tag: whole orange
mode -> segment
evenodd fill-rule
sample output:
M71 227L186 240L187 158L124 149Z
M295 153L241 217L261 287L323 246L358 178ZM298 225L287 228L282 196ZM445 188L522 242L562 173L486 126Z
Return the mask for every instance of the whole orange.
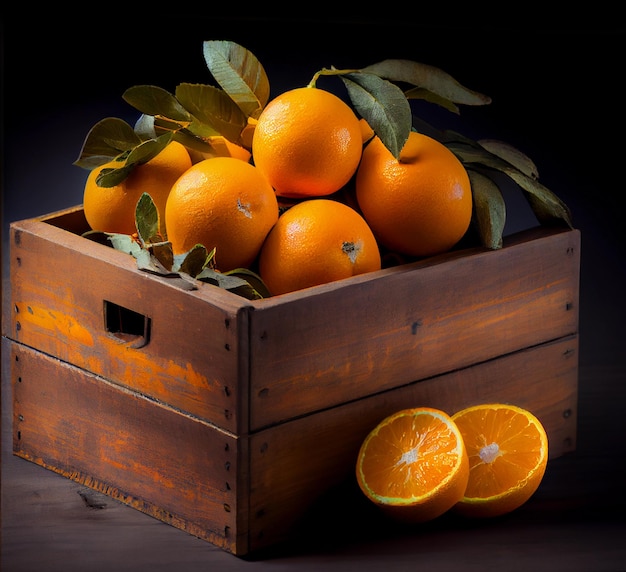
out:
M267 177L279 196L304 198L326 196L337 191L349 181L354 174L359 163L363 147L363 137L359 120L350 107L336 95L315 87L303 87L284 92L271 101L261 113L252 138L252 154L254 163Z
M292 206L282 214L265 241L259 256L259 274L273 296L381 269L381 259L377 243L371 230L360 214L350 207L337 201L322 198L305 200Z
M136 166L127 178L117 185L108 188L97 186L96 178L103 169L123 166L123 163L113 161L92 170L87 178L83 195L83 208L86 219L91 228L98 231L131 235L136 232L135 209L138 201L143 193L148 193L157 207L160 218L161 233L165 234L164 221L165 205L172 185L192 164L188 151L184 146L176 141L171 141L159 154L146 163Z
M412 131L401 152L399 159L395 158L378 137L374 137L365 148L355 181L355 189L357 201L363 215L372 229L380 244L393 251L412 256L429 256L448 251L463 237L469 226L472 214L472 196L468 173L457 157L441 143L423 134Z
M255 259L268 233L278 219L278 205L275 193L267 180L259 170L251 164L233 157L217 157L200 161L187 170L173 185L166 204L165 217L168 240L172 243L173 254L184 254L200 243L209 250L216 249L215 260L217 268L222 271L248 267Z

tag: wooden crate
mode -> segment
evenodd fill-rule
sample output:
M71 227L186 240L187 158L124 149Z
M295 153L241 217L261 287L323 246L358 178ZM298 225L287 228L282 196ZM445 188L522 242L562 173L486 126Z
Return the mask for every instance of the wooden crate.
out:
M204 283L191 291L183 280L158 276L138 270L133 257L79 236L87 228L81 207L11 224L10 243L11 300L3 333L4 354L11 362L14 410L13 453L93 488L240 556L287 539L305 513L329 490L352 479L358 447L371 428L385 416L405 406L432 405L452 413L470 404L488 401L511 401L534 412L547 428L551 459L576 447L580 233L576 230L539 227L507 237L501 251L472 248L265 300L251 301Z

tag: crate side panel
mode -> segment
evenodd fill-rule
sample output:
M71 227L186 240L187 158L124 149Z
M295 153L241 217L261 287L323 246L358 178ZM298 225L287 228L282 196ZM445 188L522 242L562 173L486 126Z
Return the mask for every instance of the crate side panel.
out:
M240 512L248 507L239 508L238 500L240 458L237 437L106 381L91 374L11 341L13 400L13 453L107 494L120 501L232 552L245 549L246 531L238 529Z
M526 408L536 414L547 430L549 441L549 458L553 459L574 450L576 446L578 367L578 336L573 336L439 376L388 391L266 429L252 436L250 443L251 470L250 503L250 550L257 550L269 544L286 540L302 524L301 519L314 504L334 487L353 480L358 450L367 433L383 418L402 409L415 406L429 406L439 408L451 414L469 405L487 402L509 402Z
M10 338L214 423L229 430L235 430L243 420L237 419L239 339L247 346L247 334L238 329L247 323L237 319L238 306L214 303L201 291L186 291L176 282L138 270L134 258L44 223L28 222L11 228L11 313ZM148 325L145 333L141 324Z
M283 302L265 306L251 316L251 428L256 429L419 379L450 371L577 332L578 310L579 232L575 231L551 233L547 231L537 238L517 243L497 251L472 251L466 256L455 254L436 263L431 262L337 288L324 290L314 297L285 297Z

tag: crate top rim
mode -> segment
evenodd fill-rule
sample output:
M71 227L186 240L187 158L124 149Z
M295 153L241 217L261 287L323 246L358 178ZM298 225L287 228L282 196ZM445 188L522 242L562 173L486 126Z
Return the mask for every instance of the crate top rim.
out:
M221 288L212 287L208 284L200 283L197 290L189 290L189 294L218 296L221 300L237 307L263 308L340 289L348 286L383 278L389 275L404 273L473 256L488 256L523 243L566 233L580 234L580 229L561 226L537 225L503 236L504 245L501 249L494 250L480 246L462 248L408 263L304 289L259 300L250 300ZM81 236L51 222L56 219L82 213L82 204L38 216L10 222L10 228L24 230L42 225L46 228L50 227L54 232L69 235L77 240L84 240ZM90 241L91 245L110 255L110 261L152 279L163 281L169 279L138 269L133 257L110 247ZM170 280L173 288L180 288L180 277L178 285Z

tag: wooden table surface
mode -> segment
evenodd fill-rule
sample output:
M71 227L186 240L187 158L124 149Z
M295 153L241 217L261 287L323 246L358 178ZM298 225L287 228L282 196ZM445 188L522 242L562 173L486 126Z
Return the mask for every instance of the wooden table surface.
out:
M515 512L499 519L468 523L448 515L419 527L390 526L356 508L350 497L339 494L321 504L307 526L308 534L298 543L273 548L253 558L240 558L11 454L11 395L4 363L2 381L1 568L2 572L83 572L249 570L397 570L620 571L626 570L626 413L626 271L623 229L623 156L617 145L590 145L588 141L600 141L600 127L614 121L616 133L623 133L623 118L611 107L610 88L618 48L623 46L624 34L594 30L560 35L559 29L535 34L527 44L505 31L497 36L517 67L497 67L486 48L479 59L461 50L438 59L434 48L424 54L425 61L443 66L459 57L468 68L465 80L478 74L473 86L480 90L485 79L506 104L493 104L499 120L488 126L520 144L538 162L544 183L569 204L582 238L580 321L578 435L576 452L550 461L542 485L531 500ZM4 153L3 270L6 284L6 222L38 215L80 203L85 174L70 163L76 158L86 130L109 111L109 95L120 87L108 74L80 74L80 65L41 69L43 76L23 74L12 86L5 107L6 132ZM43 37L54 63L70 61L76 45L49 31ZM585 85L588 99L604 80L608 90L592 102L594 122L576 112L583 95L575 96L572 85ZM545 93L533 97L532 89L520 96L519 74L544 81ZM150 60L146 55L144 73L137 82L129 80L131 63L122 64L124 87L149 80ZM15 113L18 96L38 101L27 118ZM38 94L40 82L50 87L52 80L66 91L50 93L47 108ZM103 77L112 82L111 90L99 97L92 94ZM507 97L533 115L519 116L506 105ZM28 38L7 40L13 54L23 49ZM216 39L228 35L210 26L201 39ZM595 74L580 71L588 56L592 59ZM77 91L78 77L92 77L91 84ZM81 42L88 42L91 31L77 31ZM19 75L9 60L6 73ZM329 32L327 40L339 44L338 36ZM179 81L204 81L184 75ZM104 48L93 57L105 58ZM594 76L594 87L584 82ZM162 55L156 43L151 49Z

